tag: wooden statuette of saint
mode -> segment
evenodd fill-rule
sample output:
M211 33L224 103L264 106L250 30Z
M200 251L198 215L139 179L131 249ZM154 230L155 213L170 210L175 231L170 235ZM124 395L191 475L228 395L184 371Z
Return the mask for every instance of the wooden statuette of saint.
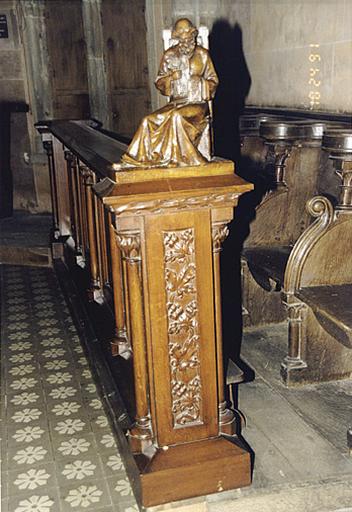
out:
M210 109L210 103L215 94L218 83L218 78L208 51L197 43L198 30L188 19L182 18L177 21L173 29L172 37L177 43L165 51L162 57L158 74L155 84L162 94L169 97L169 103L165 106L144 117L121 161L124 167L168 167L204 165L211 160Z

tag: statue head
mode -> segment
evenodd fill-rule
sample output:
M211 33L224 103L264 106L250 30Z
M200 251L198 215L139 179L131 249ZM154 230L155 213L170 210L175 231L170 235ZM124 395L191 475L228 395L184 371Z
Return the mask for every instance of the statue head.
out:
M198 30L196 28L189 19L185 18L180 18L175 24L172 33L172 38L179 41L178 46L181 52L187 55L192 54L195 48L196 44L196 39L198 34Z

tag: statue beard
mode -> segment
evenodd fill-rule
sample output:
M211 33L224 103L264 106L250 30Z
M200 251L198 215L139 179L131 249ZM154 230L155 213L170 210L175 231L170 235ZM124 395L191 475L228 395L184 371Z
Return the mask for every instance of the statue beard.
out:
M180 42L179 45L180 53L189 57L190 56L192 55L195 49L196 45L195 41L191 41L193 42Z

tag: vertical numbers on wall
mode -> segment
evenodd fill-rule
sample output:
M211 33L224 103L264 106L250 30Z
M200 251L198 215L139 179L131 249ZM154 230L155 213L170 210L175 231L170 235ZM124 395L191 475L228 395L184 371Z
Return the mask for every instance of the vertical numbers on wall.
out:
M312 110L316 108L320 105L321 94L319 89L321 85L321 57L319 49L321 45L313 43L309 45L310 51L308 59L310 64L309 72L308 85L310 86L308 94L310 109Z

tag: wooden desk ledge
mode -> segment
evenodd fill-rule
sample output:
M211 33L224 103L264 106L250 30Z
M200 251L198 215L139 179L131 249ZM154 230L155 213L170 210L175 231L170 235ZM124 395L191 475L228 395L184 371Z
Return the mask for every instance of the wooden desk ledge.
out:
M243 255L254 278L261 287L268 291L280 291L283 285L284 275L287 263L292 247L290 246L278 246L276 247L248 247L243 250Z
M297 293L297 297L311 307L319 322L326 331L348 348L352 348L352 309L351 305L352 289L352 284L346 284L342 285L327 285L303 288Z

